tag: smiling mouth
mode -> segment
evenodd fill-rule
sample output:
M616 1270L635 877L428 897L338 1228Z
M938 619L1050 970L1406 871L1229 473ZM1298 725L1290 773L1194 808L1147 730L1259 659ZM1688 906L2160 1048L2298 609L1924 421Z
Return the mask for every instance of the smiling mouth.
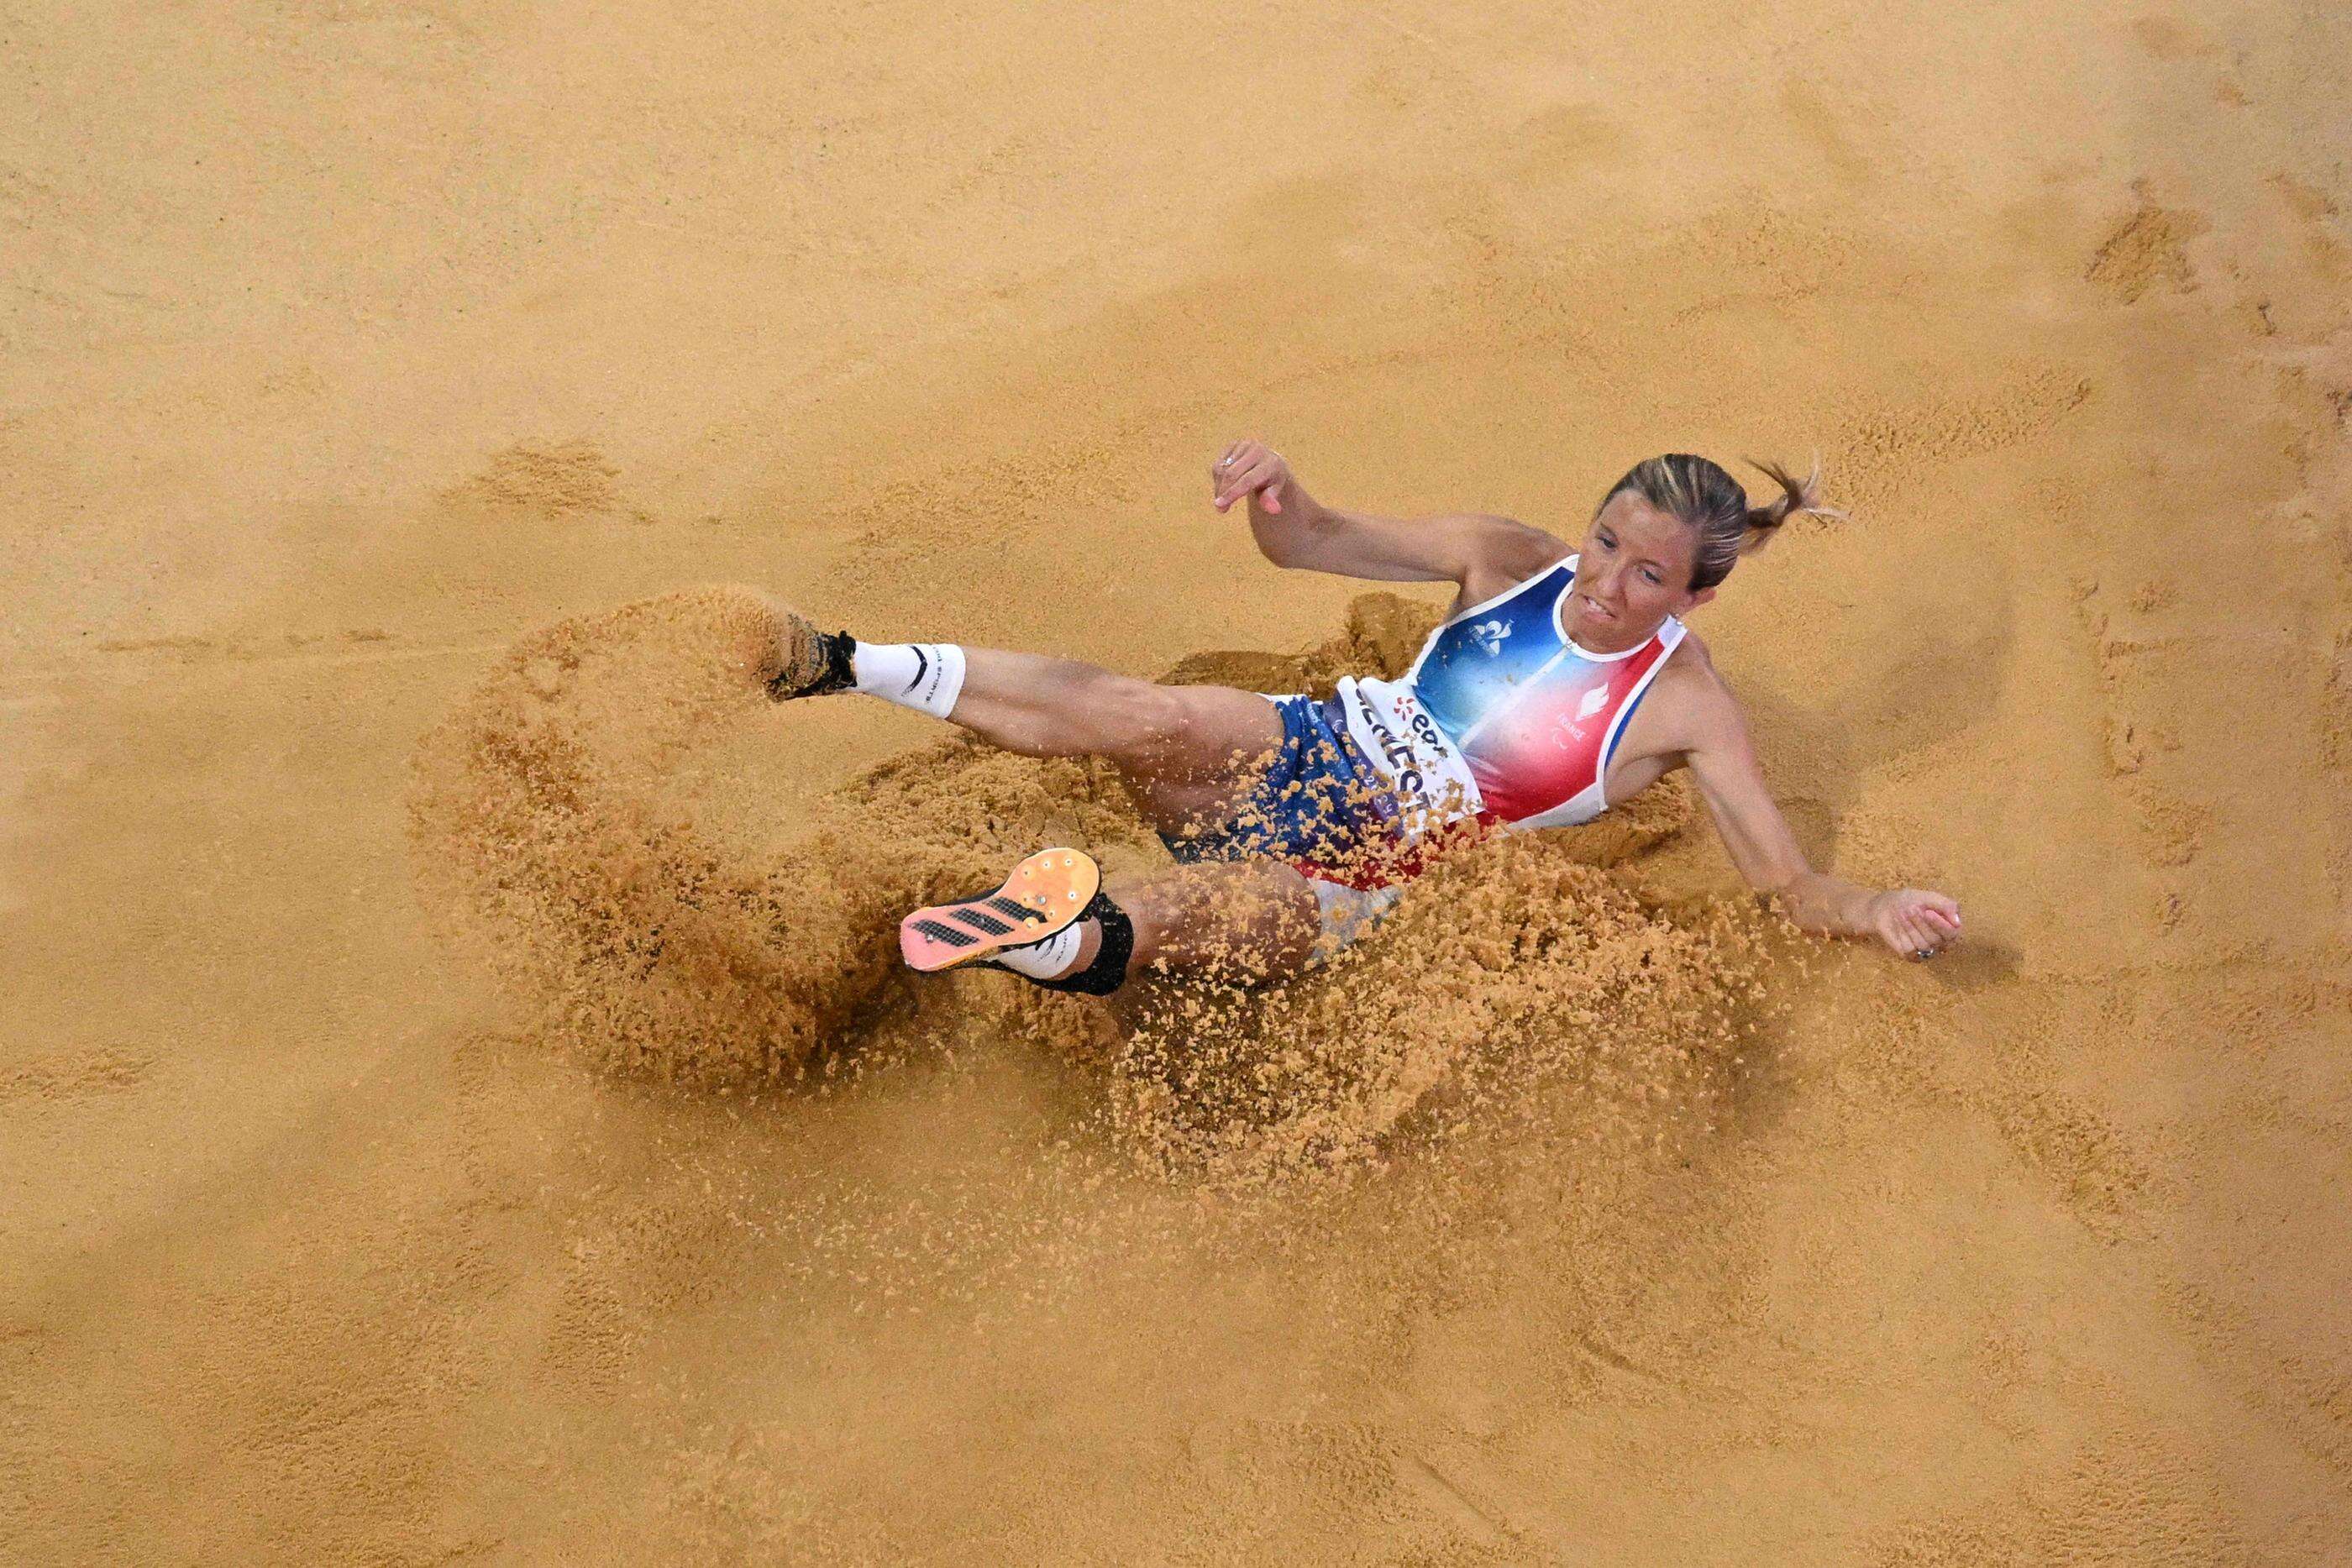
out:
M1581 596L1587 607L1587 612L1601 618L1612 620L1616 618L1614 612L1605 608L1593 600L1589 595Z

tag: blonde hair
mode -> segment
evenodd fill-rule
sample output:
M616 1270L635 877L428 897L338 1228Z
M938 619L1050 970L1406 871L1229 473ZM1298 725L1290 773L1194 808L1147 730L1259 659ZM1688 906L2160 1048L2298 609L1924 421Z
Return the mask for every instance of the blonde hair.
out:
M1595 515L1619 495L1631 490L1654 507L1696 528L1699 535L1690 587L1694 591L1712 588L1726 579L1742 553L1761 547L1790 517L1801 513L1843 516L1820 501L1821 465L1817 456L1809 476L1801 481L1780 465L1751 458L1745 460L1774 480L1783 493L1763 507L1750 507L1745 491L1724 468L1705 458L1683 453L1649 458L1628 471L1604 496Z

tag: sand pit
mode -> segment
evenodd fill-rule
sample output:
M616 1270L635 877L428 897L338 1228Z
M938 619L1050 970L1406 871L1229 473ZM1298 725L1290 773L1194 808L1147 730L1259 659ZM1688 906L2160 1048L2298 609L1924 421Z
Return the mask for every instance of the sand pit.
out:
M0 112L0 1557L14 1562L1337 1562L1873 1564L2333 1563L2352 1535L2352 1252L2331 1196L2352 1153L2352 583L2346 19L2321 7L2122 13L2067 5L1863 20L1801 1L1762 10L918 11L820 16L725 5L567 23L429 6L17 16ZM1270 691L1396 665L1444 595L1274 570L1202 493L1208 459L1237 435L1274 439L1319 497L1395 516L1476 507L1572 533L1609 479L1654 451L1822 456L1842 519L1805 520L1693 620L1751 713L1767 770L1817 862L1958 895L1969 941L1933 967L1795 937L1759 916L1684 793L1570 835L1479 846L1416 887L1376 939L1293 987L1164 987L1136 1033L999 975L912 984L877 941L908 902L968 887L1038 842L1082 842L1120 873L1165 860L1105 768L1003 757L856 698L770 707L749 677L750 584L872 637L953 638Z

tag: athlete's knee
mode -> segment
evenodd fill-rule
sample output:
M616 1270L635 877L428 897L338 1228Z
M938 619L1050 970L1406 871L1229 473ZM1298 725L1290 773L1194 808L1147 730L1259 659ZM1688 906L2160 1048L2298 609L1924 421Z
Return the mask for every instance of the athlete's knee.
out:
M1286 867L1262 862L1186 865L1143 879L1123 879L1107 889L1133 919L1132 972L1208 974L1223 984L1246 986L1277 981L1299 971L1313 937L1315 902L1305 883Z

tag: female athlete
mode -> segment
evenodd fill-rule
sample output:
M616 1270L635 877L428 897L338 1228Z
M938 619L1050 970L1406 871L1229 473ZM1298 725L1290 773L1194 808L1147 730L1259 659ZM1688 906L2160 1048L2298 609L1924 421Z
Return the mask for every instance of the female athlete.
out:
M1958 938L1958 905L1936 891L1868 889L1811 869L1766 785L1739 706L1683 618L1712 599L1738 559L1798 512L1818 511L1817 483L1761 464L1781 493L1761 507L1716 463L1681 453L1640 462L1605 494L1578 546L1506 517L1459 514L1406 522L1331 508L1307 495L1278 452L1246 440L1231 445L1211 470L1215 509L1244 500L1258 547L1275 565L1381 580L1455 582L1454 604L1402 680L1344 677L1329 698L1160 685L1066 659L949 643L866 644L783 611L770 693L781 700L853 690L929 713L1024 756L1107 758L1180 863L1170 872L1104 883L1091 857L1065 847L1029 855L998 889L906 916L901 955L922 972L986 963L1054 988L1110 996L1139 966L1243 967L1270 978L1297 973L1362 933L1394 899L1443 833L1580 824L1686 766L1738 871L1805 929L1879 939L1900 955L1927 960Z

